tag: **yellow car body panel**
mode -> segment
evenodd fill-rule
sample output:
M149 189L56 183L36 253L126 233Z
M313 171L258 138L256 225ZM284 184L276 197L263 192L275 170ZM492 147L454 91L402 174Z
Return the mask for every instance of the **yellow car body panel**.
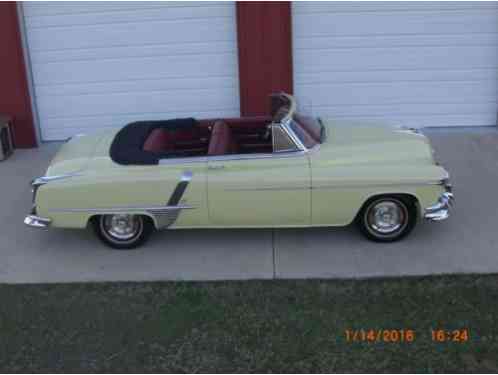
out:
M440 182L449 177L444 169L434 163L431 146L425 136L409 131L376 125L364 125L347 121L332 120L322 120L326 130L326 141L310 152L312 179L312 198L313 226L345 225L350 224L366 200L374 196L386 194L407 194L416 198L421 209L433 205L444 190ZM419 216L423 215L422 209Z

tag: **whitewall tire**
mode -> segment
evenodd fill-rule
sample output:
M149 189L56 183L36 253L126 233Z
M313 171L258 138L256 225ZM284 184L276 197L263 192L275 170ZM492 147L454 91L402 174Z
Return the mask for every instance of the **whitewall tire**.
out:
M93 218L92 224L97 235L104 244L113 248L122 250L135 248L143 244L150 236L154 227L149 217L141 215L119 214L109 214L107 215L101 215Z
M412 231L416 224L417 218L417 212L414 200L407 197L391 196L382 196L371 199L364 205L357 218L357 223L361 231L368 239L379 242L391 242L396 241L404 237Z

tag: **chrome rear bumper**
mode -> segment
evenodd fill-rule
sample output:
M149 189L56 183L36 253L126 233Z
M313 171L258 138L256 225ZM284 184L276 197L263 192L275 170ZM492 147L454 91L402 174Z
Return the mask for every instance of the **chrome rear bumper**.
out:
M38 228L47 228L50 224L51 220L46 218L39 217L35 215L28 215L24 220L24 224L31 227Z
M454 195L450 192L446 190L440 197L435 205L425 208L424 214L424 218L430 221L441 221L447 219L449 216L449 212L451 208L454 204Z

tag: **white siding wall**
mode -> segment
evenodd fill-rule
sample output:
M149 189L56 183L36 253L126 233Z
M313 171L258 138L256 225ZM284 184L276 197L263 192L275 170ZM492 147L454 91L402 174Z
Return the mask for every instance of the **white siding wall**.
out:
M451 2L444 3L410 2L372 3L358 2L354 3L300 2L293 4L293 29L295 92L297 97L312 103L313 113L320 115L350 119L379 119L402 123L409 126L449 126L496 125L498 108L498 2L483 3Z
M113 127L120 127L130 121L195 116L200 117L239 116L239 100L235 13L235 3L151 2L70 2L24 2L23 10L37 106L43 140L58 140L78 133Z

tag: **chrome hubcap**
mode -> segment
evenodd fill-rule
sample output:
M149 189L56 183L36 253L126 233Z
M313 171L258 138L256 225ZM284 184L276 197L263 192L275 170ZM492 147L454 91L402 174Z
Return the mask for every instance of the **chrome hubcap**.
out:
M121 240L128 240L136 236L141 229L141 221L136 215L120 214L114 215L106 215L104 219L104 229L108 234L116 239Z
M374 205L369 211L368 218L369 225L376 231L383 234L389 234L397 231L405 223L406 215L404 211L397 203L390 201L383 201Z

